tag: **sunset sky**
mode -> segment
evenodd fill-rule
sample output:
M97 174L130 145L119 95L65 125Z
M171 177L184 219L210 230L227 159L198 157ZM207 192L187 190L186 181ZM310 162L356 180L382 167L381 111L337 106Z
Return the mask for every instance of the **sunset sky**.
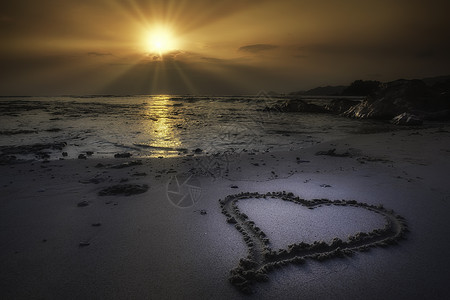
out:
M261 90L287 92L311 88L322 85L345 85L356 79L371 79L385 81L401 78L418 78L450 74L450 2L446 0L421 1L417 0L315 0L281 0L277 1L249 0L230 1L218 0L38 0L1 1L0 8L0 95L127 94L254 94Z

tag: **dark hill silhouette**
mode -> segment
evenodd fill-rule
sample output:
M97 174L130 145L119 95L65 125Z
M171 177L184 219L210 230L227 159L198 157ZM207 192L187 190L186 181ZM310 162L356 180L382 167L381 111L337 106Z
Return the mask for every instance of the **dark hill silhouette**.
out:
M305 91L299 91L290 93L290 95L298 95L319 96L337 96L341 94L347 87L348 86L327 86L323 87L318 87Z

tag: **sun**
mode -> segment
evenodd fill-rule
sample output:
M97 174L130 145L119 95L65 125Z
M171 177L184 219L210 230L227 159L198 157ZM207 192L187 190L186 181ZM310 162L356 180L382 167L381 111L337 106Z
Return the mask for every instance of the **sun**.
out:
M167 28L159 27L149 32L148 36L147 45L147 50L152 53L159 54L160 56L166 53L171 51L176 50L177 44L176 40L171 30Z

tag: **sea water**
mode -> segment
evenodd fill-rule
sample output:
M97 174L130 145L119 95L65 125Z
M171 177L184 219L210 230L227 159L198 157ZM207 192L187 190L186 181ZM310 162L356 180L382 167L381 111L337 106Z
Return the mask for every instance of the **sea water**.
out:
M355 133L355 129L366 125L370 121L354 120L329 114L287 113L264 110L277 102L285 101L288 97L250 96L180 96L159 95L153 96L28 97L0 97L0 148L59 142L68 143L64 150L69 153L67 158L76 158L80 154L90 151L98 158L111 157L116 153L125 152L131 153L135 157L166 157L184 155L200 154L217 154L226 152L295 150L311 146L321 142L345 137ZM52 160L61 157L61 152L48 151ZM309 101L327 101L327 98L316 98Z

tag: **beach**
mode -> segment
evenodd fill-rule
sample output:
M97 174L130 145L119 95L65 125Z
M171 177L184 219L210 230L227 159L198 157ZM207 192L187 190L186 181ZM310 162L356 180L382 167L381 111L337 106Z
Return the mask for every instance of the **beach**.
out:
M1 1L0 18L0 300L31 299L287 299L375 299L450 299L450 44L449 1L308 1L106 0L26 1Z
M450 167L450 125L425 128L415 127L408 129L369 134L358 134L326 141L300 149L283 151L240 152L231 156L209 155L200 152L187 156L160 158L96 158L96 153L83 159L77 158L12 162L0 166L1 174L0 230L1 294L6 299L89 298L121 299L126 298L256 298L261 299L286 298L327 299L403 299L422 298L445 299L449 292L450 262L445 250L450 246L448 219L450 208L450 188L448 184L448 171ZM354 201L372 206L380 206L403 218L410 231L394 245L370 247L369 251L356 251L350 256L329 258L323 261L308 257L301 266L289 263L267 273L267 282L251 282L251 295L244 294L229 281L230 273L249 252L243 236L222 212L219 200L242 193L271 193L284 192L308 201L318 199ZM383 227L384 217L356 206L325 206L312 209L270 197L264 201L257 198L239 201L239 207L265 234L273 250L280 250L293 243L321 241L329 244L336 237L344 240L349 236Z

